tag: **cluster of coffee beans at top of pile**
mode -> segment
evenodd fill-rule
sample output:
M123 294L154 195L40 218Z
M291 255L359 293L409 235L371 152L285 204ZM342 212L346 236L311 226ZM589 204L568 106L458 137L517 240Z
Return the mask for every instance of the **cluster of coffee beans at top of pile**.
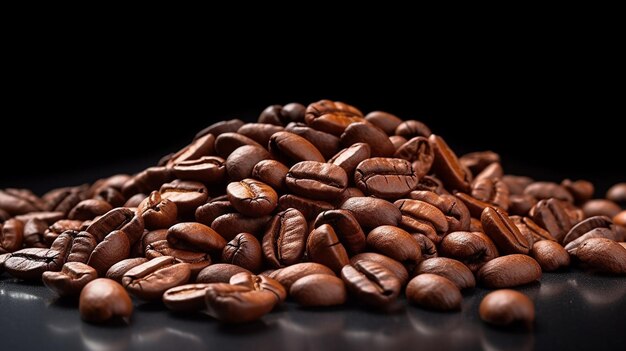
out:
M559 270L575 263L597 272L626 275L626 214L621 207L626 203L626 184L615 185L607 194L607 199L592 199L595 187L588 181L543 182L504 173L497 153L486 151L457 157L441 136L432 133L424 123L416 120L404 121L391 114L377 111L365 115L355 107L324 99L306 106L296 103L269 106L253 124L236 119L215 123L198 133L187 147L162 159L159 164L134 175L115 175L87 185L55 189L40 197L25 189L0 190L0 270L22 280L40 280L58 295L78 297L81 317L87 321L98 322L130 317L133 307L129 294L141 300L160 300L173 311L202 311L224 322L244 322L258 319L289 297L302 306L333 306L352 300L368 308L389 309L404 290L408 302L431 310L460 310L463 290L479 285L500 290L488 295L480 305L480 318L494 324L531 323L534 318L534 304L526 296L508 288L537 281L543 272Z

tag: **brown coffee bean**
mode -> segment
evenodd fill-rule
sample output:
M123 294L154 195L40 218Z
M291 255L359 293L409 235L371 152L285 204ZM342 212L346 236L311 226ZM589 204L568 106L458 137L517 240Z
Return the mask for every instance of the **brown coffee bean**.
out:
M366 194L388 199L396 199L408 193L416 188L418 182L418 178L410 162L402 159L392 158L370 158L358 164L355 171L354 180L358 188Z
M173 179L173 173L171 168L161 167L150 167L134 176L123 185L121 191L125 198L129 198L138 193L149 193L160 188L162 184L169 182Z
M227 188L228 199L236 210L245 215L253 217L260 217L270 214L276 207L278 203L278 196L275 190L266 184L256 180L247 178L240 181L230 183Z
M208 156L213 154L214 150L215 141L215 137L211 134L207 134L197 138L190 144L173 155L166 164L166 167L172 168L176 164L181 162L198 159L204 156Z
M278 269L269 274L269 277L274 279L283 285L288 292L292 285L298 280L309 275L320 274L335 276L335 275L331 269L321 264L310 262L300 263Z
M395 226L380 226L369 232L367 236L367 243L370 248L400 262L410 264L415 264L421 260L421 248L415 239L407 232Z
M116 263L107 270L105 277L114 280L121 284L123 276L126 272L135 267L144 263L148 262L148 259L142 257L130 258L122 260Z
M433 258L427 259L417 265L412 275L418 276L424 274L424 273L435 274L446 278L453 282L458 289L466 289L475 287L476 283L473 273L469 269L469 268L462 263L456 260L444 257L437 257Z
M89 220L93 219L98 216L103 215L114 208L108 203L106 201L93 199L89 199L79 202L69 213L68 218L74 220Z
M83 263L77 262L69 262L64 264L60 272L45 271L42 275L43 282L48 288L56 293L60 296L70 296L80 294L85 285L98 277L98 275L95 269Z
M243 286L220 283L209 284L206 291L205 300L208 314L222 322L227 323L241 323L250 322L258 319L271 311L277 303L274 294L268 291L262 291L252 290L247 287Z
M254 167L252 171L251 177L260 181L268 185L274 189L278 191L284 191L286 188L285 182L286 176L289 170L286 166L279 162L274 160L262 160L257 163Z
M232 285L244 286L256 291L267 291L274 294L277 303L281 303L285 301L287 296L287 291L279 282L269 277L261 275L256 275L245 272L239 273L232 276L229 282Z
M530 210L537 204L537 200L533 197L526 194L520 195L509 195L509 207L508 211L510 215L527 216Z
M509 190L505 183L499 179L483 178L478 178L473 181L471 193L472 197L500 208L505 211L509 208Z
M106 235L116 230L122 230L128 237L131 245L141 238L144 228L144 223L142 217L137 215L133 210L126 208L117 208L108 212L92 222L87 228L86 231L93 235L98 242L102 241Z
M592 198L595 190L593 183L588 181L584 180L571 181L570 179L566 179L561 182L562 186L574 196L575 203L580 204L584 203Z
M390 225L397 226L402 217L400 210L390 202L384 200L371 197L354 197L347 200L341 205L341 209L348 210L352 213L359 223L363 230L370 230L376 227L384 225Z
M361 252L365 249L366 243L366 237L357 220L351 212L347 210L329 210L319 214L314 223L314 227L317 228L325 224L329 224L333 229L342 244L349 253L353 254Z
M524 193L532 196L539 200L545 199L556 198L556 199L572 203L574 200L573 196L562 186L556 183L548 182L535 182L530 184L524 189Z
M23 194L17 193L13 193L7 190L0 190L0 209L7 212L10 215L18 215L25 214L31 212L43 210L42 205L35 199L28 196L23 196Z
M262 248L260 243L252 234L246 233L239 233L234 239L227 243L222 252L222 261L239 266L253 272L258 272L262 269L263 257Z
M226 173L225 161L223 158L216 156L204 156L197 159L184 161L174 164L173 169L173 173L177 179L201 182L205 184L216 184L220 183L224 180Z
M367 122L359 122L351 124L346 128L341 136L341 143L346 147L356 143L365 143L369 145L371 150L371 157L391 157L396 150L385 132L372 124Z
M587 240L574 250L570 250L569 253L577 258L580 262L594 270L602 273L622 275L626 274L626 249L615 241L604 238L592 238Z
M538 226L533 220L528 217L510 216L510 218L522 234L522 235L526 237L529 244L544 240L555 241L555 239L551 236L549 232Z
M353 265L360 261L371 261L379 264L386 268L394 274L400 281L403 286L405 285L409 278L408 271L403 264L391 258L381 254L372 252L365 252L352 256L349 263Z
M303 214L307 221L315 220L320 213L324 211L332 210L334 207L333 205L325 201L317 200L313 200L291 194L286 194L279 198L278 211L284 211L290 208L295 208Z
M260 146L250 145L246 145L238 148L231 153L226 160L226 169L230 180L237 181L251 177L254 166L260 161L270 159L272 156L266 149Z
M520 254L513 254L495 258L482 266L477 274L478 280L485 286L489 288L507 288L527 284L538 280L541 276L541 267L534 259L528 256Z
M482 224L479 219L473 218L471 218L470 223L470 230L468 231L475 232L483 232L484 234L484 231L482 227Z
M563 245L567 246L567 245L576 240L582 241L578 239L588 234L592 230L600 228L605 229L608 231L614 231L613 221L608 217L604 216L593 216L595 217L588 218L573 226L571 230L567 233L563 239ZM612 238L614 235L609 234Z
M608 190L606 194L606 198L611 201L615 202L621 205L622 206L626 206L626 183L619 183L614 185ZM2 207L0 204L0 208Z
M197 207L205 203L208 198L208 190L202 183L190 181L175 180L173 181L162 185L160 189L161 197L169 200L176 204L180 217L188 214L194 214Z
M80 295L79 304L79 310L81 318L87 322L98 323L102 323L119 318L128 321L133 311L133 306L130 298L128 294L120 284L112 280L104 278L100 278L92 281L85 285Z
M162 299L164 304L169 310L177 312L196 312L202 310L205 306L205 299L206 291L210 284L187 284L168 289L163 295Z
M40 280L44 271L59 271L64 263L64 258L59 251L51 249L37 248L27 248L11 253L4 263L4 271L16 278L27 280Z
M346 173L351 180L354 176L354 172L358 164L363 161L370 158L371 154L371 149L369 145L365 143L356 143L344 149L343 149L333 156L328 162L338 166L342 168Z
M475 175L474 182L481 180L490 179L493 181L501 179L504 175L504 172L500 163L492 163L479 173ZM504 182L503 185L508 191L508 186Z
M200 271L211 264L211 258L208 253L178 249L171 246L167 240L163 240L154 242L147 246L145 253L146 258L152 259L164 256L170 256L175 258L178 263L187 263L191 273L191 278L196 277Z
M139 204L137 213L139 213L143 219L145 228L151 230L168 228L174 224L177 220L178 212L176 204L168 199L163 199L158 191L153 191L150 195Z
M422 255L422 259L427 259L435 257L438 257L438 253L436 245L426 236L422 234L416 233L417 234L412 234L413 238L417 241L421 251Z
M530 211L530 217L540 226L548 231L557 242L561 242L572 227L576 224L574 220L567 212L565 205L565 203L557 199L540 200Z
M570 258L568 252L559 244L553 241L545 240L534 243L531 251L531 255L539 264L544 271L555 271L562 268L568 267L570 263Z
M174 247L184 250L208 252L221 252L226 245L226 242L222 236L208 226L199 223L191 222L186 222L184 223L179 223L169 228L166 237L168 242Z
M144 200L148 197L147 195L143 193L138 193L140 194L136 194L131 197L124 203L122 207L124 207L132 209L138 207L141 203Z
M264 123L247 123L239 128L237 132L238 133L252 139L258 143L263 146L267 146L271 136L276 133L285 130L281 125L276 125Z
M260 217L248 217L238 213L229 213L216 218L211 225L211 228L217 232L226 240L231 241L238 233L245 232L258 236L262 233L267 223L273 218L269 215Z
M388 135L392 135L395 133L395 129L403 122L401 119L394 115L386 112L380 111L374 111L369 113L365 117L365 119L372 124L376 126L382 130Z
M395 130L395 134L407 138L405 139L410 139L417 136L428 137L432 134L429 128L423 123L419 121L415 120L408 120L401 123L397 126Z
M317 200L328 200L333 199L343 192L347 186L348 180L346 173L342 168L333 164L310 161L304 161L296 164L287 173L285 182L288 189L298 195Z
M423 137L414 137L398 147L392 157L403 159L411 162L413 168L417 177L420 178L428 174L432 166L434 159L434 151L427 138Z
M419 200L401 199L393 203L400 211L402 215L399 226L411 233L420 233L425 235L436 244L440 242L442 238L449 229L447 220L442 211L430 204Z
M416 305L430 309L444 311L459 310L461 307L462 297L459 288L453 282L441 275L429 274L428 273L418 275L409 282L406 289L407 300Z
M27 214L15 216L14 218L21 221L25 223L29 221L34 219L43 221L48 224L52 224L58 221L63 219L66 215L62 212L56 211L38 211L36 212L31 212ZM10 219L8 213L0 211L0 223Z
M284 106L278 105L274 105L270 106L263 111L259 117L259 123L269 123L279 125L283 125L288 123L292 121L303 121L306 107L304 105L297 103L290 103Z
M443 182L448 190L457 190L463 192L469 192L470 190L471 175L463 168L457 157L444 140L439 136L432 134L429 139L435 155L432 168L434 172Z
M263 238L262 245L264 257L273 267L277 268L292 265L301 261L304 255L308 233L308 226L305 218L297 209L289 209L275 215L269 224Z
M493 241L496 245L499 251L504 254L508 254L517 253L526 254L530 251L531 245L526 238L504 211L493 207L488 207L483 212L481 216L481 222L485 232Z
M393 135L389 137L389 139L394 146L395 149L397 150L408 141L407 139L401 136L400 136Z
M479 200L475 198L470 195L460 192L456 192L455 197L461 201L467 208L471 216L476 218L480 218L482 213L485 209L489 207L493 207L493 205L489 203Z
M477 175L490 165L496 163L501 163L500 155L492 151L480 151L478 152L472 152L459 157L459 161L462 165L470 170L472 174Z
M626 211L622 211L615 216L613 218L613 222L617 225L624 227L626 227Z
M486 322L491 324L504 326L517 323L521 323L529 327L531 326L535 318L535 310L533 302L525 295L514 290L504 289L491 292L484 297L479 306L479 314L481 319Z
M32 247L47 248L47 246L44 242L44 234L48 226L45 220L40 219L36 218L32 218L24 223L23 240L25 247ZM0 223L0 232L2 229Z
M196 283L228 283L231 277L239 273L244 272L253 273L246 269L236 265L223 263L218 264L214 264L206 267L200 271L196 279Z
M305 113L305 122L311 127L318 130L338 136L342 134L347 127L352 123L363 121L363 113L354 107L344 103L327 100L321 100L307 106Z
M94 249L86 263L97 271L99 276L104 276L111 266L120 261L129 257L131 247L128 238L124 232L118 230L112 232L105 237Z
M207 127L196 134L195 139L197 139L207 134L211 134L217 137L224 133L233 133L237 131L244 123L244 122L239 119L233 119L217 122Z
M610 218L614 217L616 215L621 211L621 207L614 202L609 200L601 199L587 201L582 208L584 213L587 218L597 216L606 216Z
M341 272L342 279L346 285L347 289L357 300L366 305L378 308L384 308L395 302L399 294L401 287L401 282L393 273L380 264L370 261L359 261L354 264L344 266Z
M342 267L349 263L349 258L346 250L339 240L335 232L331 226L327 224L323 224L311 232L308 237L306 245L306 250L307 256L310 261L322 264L332 269L335 273L339 273L341 271Z
M284 131L282 132L278 132L272 135L268 144L268 148L274 158L289 166L302 161L310 161L325 162L325 158L314 145L304 138L294 133Z
M24 224L22 221L15 219L8 219L0 228L0 252L4 253L9 252L14 252L22 248L23 243L24 239Z
M141 299L148 300L155 300L160 299L165 291L173 287L184 284L190 279L191 272L187 263L178 263L174 257L168 256L161 256L153 259L145 263L135 267L126 272L122 279L123 286L133 295Z
M322 274L314 274L302 278L296 281L290 288L289 294L299 305L307 307L316 307L335 306L344 304L347 299L347 294L344 282L338 277Z
M210 226L216 218L225 214L236 212L230 201L212 201L197 208L195 214L195 218L197 222Z
M286 126L285 130L300 136L306 139L318 149L325 159L329 159L335 155L339 149L340 141L338 137L331 134L316 130L301 123L291 123Z
M233 132L228 132L220 135L216 138L215 143L215 150L217 154L224 159L227 159L228 157L233 151L242 146L249 145L263 147L263 145L258 144L256 141L241 134Z
M469 230L471 219L469 211L462 201L460 201L457 197L446 194L438 194L432 191L418 190L414 190L409 195L411 199L418 200L428 203L438 208L444 215L448 223L448 231L465 231Z

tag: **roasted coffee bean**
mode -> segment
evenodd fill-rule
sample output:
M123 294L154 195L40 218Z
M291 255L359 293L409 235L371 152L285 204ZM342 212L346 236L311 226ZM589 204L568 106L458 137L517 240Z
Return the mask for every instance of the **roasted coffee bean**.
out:
M455 194L456 198L460 200L467 207L469 212L472 217L479 218L484 210L489 207L493 207L492 203L488 203L477 199L465 193L457 192Z
M613 218L613 222L617 225L624 227L626 227L626 211L623 211L619 213Z
M626 183L619 183L614 185L608 190L606 194L606 198L611 201L615 202L621 205L622 206L626 206ZM0 204L0 208L2 207Z
M44 234L47 228L48 228L48 224L43 219L34 218L24 222L24 246L29 247L33 247L46 248L47 246L44 242Z
M439 246L439 253L447 257L453 258L465 264L472 272L476 272L486 263L498 256L498 252L495 245L489 237L483 233L479 232L466 232L460 231L450 233L444 237Z
M371 154L371 149L369 145L365 143L356 143L340 151L329 160L328 162L343 168L347 175L352 178L355 170L359 163L365 160L370 158Z
M314 227L317 228L325 224L329 224L331 226L338 237L341 243L349 253L353 254L358 253L363 251L366 245L366 237L357 220L351 212L347 210L329 210L319 214L314 223Z
M540 265L543 271L554 271L569 266L570 262L570 258L568 252L559 244L553 241L544 240L534 243L531 251L531 255Z
M575 203L580 204L584 203L592 198L595 190L593 183L588 181L584 180L571 181L570 179L566 179L561 182L562 186L574 196Z
M186 222L184 223L179 223L169 228L166 236L167 240L173 247L185 250L208 252L221 252L226 245L226 241L215 231L209 227L200 223L190 222Z
M556 183L548 182L535 182L525 187L524 193L532 196L539 200L545 199L556 198L556 199L572 203L574 200L573 196L566 189L566 188Z
M341 205L341 209L347 210L351 211L363 230L370 230L376 227L384 225L390 225L397 226L402 217L400 210L390 202L384 200L371 197L354 197L347 200Z
M358 188L366 194L388 199L395 199L405 195L416 188L418 182L418 178L410 162L402 159L392 158L370 158L358 164L355 171L354 180Z
M363 121L363 113L354 107L344 103L327 100L321 100L307 106L305 113L305 122L311 127L318 130L338 136L342 134L347 127L352 123Z
M288 292L292 285L298 280L309 275L320 274L335 276L335 275L331 269L321 264L310 262L300 263L278 269L269 274L269 277L274 279L283 285Z
M462 297L459 288L451 281L445 277L440 275L426 273L418 275L409 282L406 289L406 296L408 301L419 306L430 309L444 311L459 310L461 307Z
M105 275L109 268L118 262L129 257L130 253L130 244L128 238L124 232L117 230L119 231L114 231L109 234L95 247L88 260L87 264L95 269L101 277Z
M381 254L372 252L365 252L352 256L349 263L353 265L360 261L371 261L379 264L386 268L394 274L400 281L403 286L405 285L408 280L409 276L406 267L399 262L391 258Z
M239 273L232 276L229 282L232 285L244 286L256 291L268 291L274 294L277 304L285 301L287 296L287 292L283 286L277 281L269 277L261 275L256 275L245 272Z
M289 294L299 305L307 307L321 307L341 305L345 303L347 298L347 294L344 282L338 277L322 274L314 274L302 278L296 281L290 288Z
M215 283L208 286L205 296L205 301L208 314L222 322L227 323L241 323L250 322L258 319L271 311L277 303L274 294L268 291L262 291L252 290L247 287L221 283Z
M431 191L415 190L410 193L409 195L411 199L418 200L431 204L441 210L445 217L448 223L448 231L464 231L469 230L471 219L469 211L462 201L461 201L455 196L444 194L439 195Z
M166 167L170 168L179 163L191 160L196 160L204 156L208 156L214 153L215 140L215 136L211 134L207 134L193 140L192 143L180 150L170 158L168 162L166 163Z
M506 288L531 283L537 280L541 277L541 268L537 261L528 256L520 254L513 254L495 258L482 266L477 274L478 280L485 286L489 288Z
M301 261L305 252L308 233L308 226L305 218L297 209L289 209L274 216L268 226L263 237L262 245L264 257L270 265L276 268L292 265Z
M510 218L522 234L522 235L526 237L529 244L544 240L555 241L555 239L551 236L549 232L538 226L533 220L528 217L510 216Z
M284 106L278 105L272 105L263 110L258 119L259 123L265 123L277 125L284 125L292 121L303 121L306 107L301 104L297 103L290 103Z
M145 256L150 259L165 256L170 256L175 258L178 262L187 264L191 272L191 277L195 277L203 269L211 264L211 258L208 253L178 249L171 246L167 240L162 240L151 243L146 249Z
M268 185L274 189L278 191L285 191L286 189L285 182L286 176L289 170L286 166L279 162L274 160L262 160L257 163L254 167L252 171L251 177L260 181Z
M60 272L47 271L42 274L42 278L43 282L48 288L56 293L60 296L70 296L80 294L85 285L98 277L96 270L88 265L78 262L69 262L64 264Z
M505 183L498 179L483 178L481 179L475 179L472 185L471 193L472 197L500 208L505 211L509 208L509 193L508 188Z
M183 180L196 181L206 184L216 184L220 183L224 180L226 173L225 159L215 156L204 156L197 159L184 161L174 164L173 168L173 172L176 178Z
M459 289L475 288L476 282L473 274L469 269L469 268L462 263L456 260L444 257L435 257L423 261L417 265L412 275L418 276L426 273L439 275L448 279Z
M510 215L527 216L530 210L537 204L537 200L533 197L526 194L520 195L509 195L509 206L508 211Z
M324 163L312 161L303 161L292 166L286 176L285 182L288 189L298 195L317 200L328 200L336 198L347 187L348 181L347 175L344 170L340 167L330 163Z
M325 162L325 158L313 144L304 138L294 133L284 131L282 132L278 132L272 135L268 144L268 148L274 158L289 166L302 161L310 161Z
M394 146L395 149L397 150L408 141L407 139L401 136L400 136L393 135L389 137L389 139Z
M122 279L123 286L132 294L140 299L149 300L155 300L160 299L165 291L173 287L184 284L189 280L191 272L187 263L178 263L174 257L168 256L161 256L153 259L145 263L135 267L126 272Z
M336 233L330 225L326 224L322 224L309 234L306 245L306 250L307 256L310 261L322 264L332 269L335 273L339 273L341 271L342 267L349 263L349 258L346 250L339 240Z
M327 202L319 200L313 200L291 194L286 194L279 198L278 211L284 211L290 208L295 208L303 214L307 221L315 220L320 213L324 211L331 210L335 207Z
M157 229L159 230L149 231L142 235L141 242L142 253L145 253L146 248L151 244L158 241L165 240L167 239L167 229Z
M125 183L121 191L123 195L127 198L139 193L149 193L160 188L162 184L169 182L173 179L173 173L171 168L161 167L150 167L136 175Z
M535 318L535 310L533 302L525 295L514 290L506 289L502 289L490 293L485 296L481 302L479 308L479 314L481 319L486 322L491 324L504 326L517 323L521 323L530 328Z
M14 218L21 221L25 223L33 219L45 221L48 224L52 224L58 221L63 219L66 215L62 212L56 211L39 211L33 212L27 214L15 216ZM0 223L4 222L11 217L5 211L6 217L0 211Z
M236 212L230 201L212 201L197 208L195 214L195 218L197 222L210 226L216 218L225 214Z
M369 232L367 236L367 243L370 248L400 262L410 264L415 264L421 260L421 248L415 239L407 232L395 226L380 226Z
M403 121L395 115L386 112L380 111L374 111L369 113L365 117L365 119L372 124L376 126L382 130L388 135L393 135L396 129Z
M272 217L268 215L259 217L248 217L238 213L229 213L216 218L211 225L211 228L221 235L225 240L230 241L238 234L244 232L250 233L256 236L262 234L265 227Z
M531 245L526 238L520 231L515 224L504 211L493 207L488 207L482 212L481 219L482 226L486 234L492 239L499 251L504 254L510 254L517 253L526 254L530 251Z
M16 193L12 193L6 190L0 190L0 209L7 212L8 214L13 216L18 215L25 214L31 212L39 211L43 210L39 201L33 201L33 199L27 196L21 196L21 194Z
M169 200L176 204L179 216L182 216L195 213L196 208L205 203L208 198L208 190L202 183L190 181L173 180L174 181L162 185L160 189L161 197Z
M402 199L397 201L393 204L398 207L402 215L399 226L411 233L420 233L425 235L437 245L449 229L447 220L442 211L430 204L422 201L416 200Z
M263 147L251 145L246 145L238 148L229 155L226 161L226 169L230 180L237 181L251 177L254 166L260 161L269 159L273 156L265 149Z
M408 120L399 124L396 128L394 132L395 134L406 138L407 140L417 136L428 137L432 134L430 129L423 123L419 121L415 120Z
M233 119L217 122L207 127L196 134L195 139L197 139L205 135L210 134L214 135L216 138L224 133L233 133L237 131L240 127L244 125L244 122L239 119Z
M87 322L98 323L102 323L119 318L128 321L133 311L133 306L130 298L128 294L120 284L112 280L104 278L100 278L92 281L85 285L80 295L79 304L79 310L81 318Z
M390 157L395 153L395 148L384 131L373 125L367 122L358 122L351 124L346 128L341 136L341 143L346 147L356 143L365 143L369 145L371 150L371 157Z
M209 284L187 284L168 289L163 295L162 299L164 304L169 310L177 312L196 312L202 310L205 306L205 297Z
M569 251L570 254L575 256L582 263L592 269L602 273L621 275L626 275L626 248L612 240L604 238L592 238L587 240L575 249Z
M469 192L470 190L471 175L463 168L457 157L442 138L434 134L429 136L429 139L435 155L432 168L434 172L443 182L448 190L457 190L463 192Z
M148 259L141 257L135 258L130 258L122 260L116 263L107 270L105 277L114 280L120 284L124 275L127 272L131 269L144 263L148 262Z
M346 285L347 289L357 300L366 305L378 308L384 308L395 302L400 292L401 286L400 280L390 271L380 264L370 261L363 260L351 265L344 266L341 272L342 279Z
M263 255L261 245L255 236L248 233L239 233L234 239L227 243L222 252L222 260L225 262L237 265L246 269L252 272L258 272L261 270L263 261Z
M67 231L59 235L51 245L50 248L60 253L61 264L68 261L87 263L88 260L91 253L97 244L96 239L90 234L86 232L71 231Z
M499 163L492 163L474 177L474 182L485 179L490 179L494 181L501 179L504 175L502 167ZM504 183L504 185L508 191L508 186Z
M259 217L270 214L276 207L278 203L278 196L275 190L266 184L253 179L244 179L238 182L232 182L227 187L228 199L236 210L245 215L253 217Z
M79 202L69 213L68 218L74 220L89 220L93 219L98 216L102 215L113 209L110 204L102 200L89 199Z
M15 219L8 219L0 228L0 253L14 252L22 248L23 243L24 239L24 224L22 221Z
M561 242L565 236L576 223L567 212L565 205L565 203L557 199L540 200L530 211L530 217L540 226L548 231L557 242Z
M96 238L98 242L103 240L106 235L116 230L122 230L128 237L131 245L139 239L143 233L144 225L142 217L136 215L134 211L128 208L116 208L103 215L89 225L86 230Z
M122 207L131 208L137 208L148 196L143 193L139 193L132 196L124 203Z
M242 146L249 145L263 147L263 145L258 144L256 141L241 134L232 132L228 132L220 135L216 138L215 143L215 150L217 154L224 159L227 159L228 157L233 151Z
M158 191L154 191L145 199L139 204L137 213L140 214L143 219L145 228L150 230L168 228L174 224L177 220L178 212L176 204L168 199L163 199Z
M275 125L264 123L248 123L239 128L237 132L238 133L252 139L262 146L267 146L271 136L276 133L285 130L281 125Z
M611 218L618 214L621 210L620 206L614 202L609 200L601 199L587 201L582 207L584 214L587 218L595 216L606 216Z
M612 221L609 217L601 216L594 216L582 221L574 226L565 236L563 240L563 245L567 245L572 242L584 236L591 231L595 229L601 228L610 231L614 230Z
M86 194L88 190L88 186L85 184L81 186L59 188L48 192L42 198L47 205L45 210L52 211L60 211L66 214L78 203L86 198Z
M509 193L512 195L519 195L524 194L524 191L527 186L535 181L531 178L525 176L507 175L502 176L502 181L507 185L509 189Z
M472 174L477 175L490 165L494 163L501 163L500 155L492 151L480 151L478 152L472 152L459 157L459 161L462 165L470 170Z
M398 148L393 155L393 157L410 161L417 177L420 178L428 174L432 166L434 159L434 152L432 147L427 138L421 137L414 137L406 142Z
M231 277L239 273L243 272L252 273L246 269L236 265L223 263L215 264L208 266L200 271L196 279L196 283L228 283Z
M338 137L331 134L316 130L300 123L291 123L286 126L286 131L296 134L306 139L318 149L325 159L329 159L335 155L339 149L340 141Z
M470 223L470 232L480 232L484 233L484 231L482 227L482 224L479 219L473 218L471 218Z
M423 259L427 259L435 257L438 257L438 254L436 245L429 238L422 234L412 234L413 238L417 241L420 248Z
M8 257L4 263L4 271L16 278L27 280L39 280L44 271L59 271L64 263L64 257L56 250L40 248L27 248L13 253Z

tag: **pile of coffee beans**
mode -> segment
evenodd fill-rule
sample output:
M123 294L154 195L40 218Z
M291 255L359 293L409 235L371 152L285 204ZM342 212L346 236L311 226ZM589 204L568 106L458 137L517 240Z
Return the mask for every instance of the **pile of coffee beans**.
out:
M253 124L234 119L216 123L199 132L186 148L165 157L157 165L134 175L116 175L85 185L55 189L40 197L25 189L0 189L0 270L18 279L40 281L58 295L78 298L81 318L93 323L130 318L134 306L129 295L143 301L160 301L172 311L191 313L202 312L228 324L258 320L288 298L305 307L321 307L355 303L384 312L397 306L401 293L409 303L427 309L447 311L460 309L464 291L478 285L495 290L480 303L479 316L488 323L532 325L535 314L533 302L526 296L510 288L539 281L543 272L563 270L574 264L602 274L626 275L626 182L610 188L605 199L593 199L594 187L588 180L545 182L503 173L499 155L490 151L470 153L458 158L443 139L418 120L404 120L380 110L366 114L345 103L323 100L306 106L296 103L268 106Z

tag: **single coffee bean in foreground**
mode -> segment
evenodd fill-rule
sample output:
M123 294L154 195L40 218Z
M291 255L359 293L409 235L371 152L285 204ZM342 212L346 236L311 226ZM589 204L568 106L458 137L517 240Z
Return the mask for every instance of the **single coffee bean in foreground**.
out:
M133 306L130 298L128 294L120 284L110 279L103 278L99 278L92 281L85 286L80 294L79 305L80 314L82 319L88 322L97 323L102 323L117 319L125 320L128 322L133 310Z
M533 302L525 295L514 290L504 289L494 291L486 295L481 302L479 308L479 314L481 319L488 323L502 326L520 323L531 328L535 318L535 308Z
M513 287L534 282L540 278L542 273L540 265L532 257L520 254L513 254L496 258L484 264L477 274L478 281L488 288L504 288Z

